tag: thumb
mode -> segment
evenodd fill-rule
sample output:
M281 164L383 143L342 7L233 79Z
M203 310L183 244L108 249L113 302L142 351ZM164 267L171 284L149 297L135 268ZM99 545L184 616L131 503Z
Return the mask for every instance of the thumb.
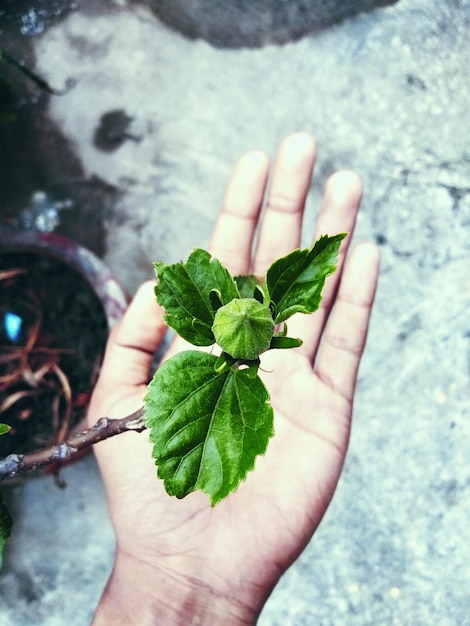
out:
M97 387L103 387L110 390L124 386L137 388L148 383L149 373L154 355L164 337L167 328L163 320L163 309L157 304L154 293L154 282L148 281L139 288L121 321L112 330L109 337Z

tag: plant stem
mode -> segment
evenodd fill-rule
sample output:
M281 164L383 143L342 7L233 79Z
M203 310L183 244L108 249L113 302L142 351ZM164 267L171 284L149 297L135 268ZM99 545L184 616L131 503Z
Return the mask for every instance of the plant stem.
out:
M142 406L139 410L121 419L110 419L106 417L100 418L94 426L89 429L73 435L66 441L54 446L45 449L23 454L11 454L5 458L0 460L0 482L26 472L35 470L50 464L71 460L80 451L94 444L121 433L129 431L140 432L146 429L144 418L144 409Z

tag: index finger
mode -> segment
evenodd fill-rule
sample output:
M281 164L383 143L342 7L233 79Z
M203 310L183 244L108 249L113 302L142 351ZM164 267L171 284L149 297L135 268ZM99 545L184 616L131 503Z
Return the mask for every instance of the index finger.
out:
M306 197L311 184L316 152L314 140L310 135L303 133L297 133L289 136L282 142L274 165L271 184L268 192L265 213L261 226L259 239L254 261L253 274L262 277L275 259L287 254L300 245L301 229Z
M248 273L250 268L252 245L260 211L262 206L269 169L269 158L261 151L251 151L243 156L236 165L228 185L224 200L222 209L215 226L210 246L211 254L219 260L234 276Z

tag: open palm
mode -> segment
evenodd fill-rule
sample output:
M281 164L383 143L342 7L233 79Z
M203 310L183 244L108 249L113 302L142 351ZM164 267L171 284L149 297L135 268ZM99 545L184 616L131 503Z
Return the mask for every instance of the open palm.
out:
M365 341L378 272L378 252L373 244L358 245L344 263L361 198L361 183L353 173L341 172L332 176L327 184L314 235L350 232L341 247L338 271L327 280L322 305L313 316L297 315L289 321L289 335L303 338L301 348L269 352L262 356L261 375L270 393L275 413L275 434L265 456L257 458L255 469L236 492L212 509L205 495L196 491L182 500L168 497L157 477L147 436L130 433L99 444L95 450L103 477L117 539L116 564L95 619L95 623L139 623L135 606L165 623L253 623L277 580L308 543L330 501L340 475L348 443L356 375ZM305 200L311 181L315 155L314 141L302 133L288 137L280 147L268 189L269 162L264 154L252 151L243 157L234 170L211 244L211 252L235 275L251 272L262 277L273 260L299 246ZM121 417L141 407L153 354L164 336L165 326L150 283L140 289L121 324L112 332L102 372L90 408L91 423L101 416ZM174 341L167 356L188 347L182 340ZM135 621L125 621L127 608Z

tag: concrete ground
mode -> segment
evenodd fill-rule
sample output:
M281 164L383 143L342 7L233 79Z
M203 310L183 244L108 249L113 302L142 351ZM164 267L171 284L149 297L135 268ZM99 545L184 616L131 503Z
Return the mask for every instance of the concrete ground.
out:
M305 242L309 239L323 183L329 174L339 168L355 169L364 179L365 194L355 240L376 240L382 251L381 278L367 347L359 378L351 443L345 469L332 504L315 537L272 594L259 621L261 626L470 626L470 383L470 245L469 40L470 2L466 0L400 0L396 4L355 17L293 42L254 49L218 49L201 40L190 40L163 25L144 3L108 2L105 10L92 0L31 40L37 70L54 85L64 85L71 77L77 84L65 96L49 98L45 115L79 163L79 176L85 186L97 182L111 192L112 203L95 208L104 238L100 245L107 263L131 293L151 272L151 260L179 261L193 247L207 243L232 165L245 150L258 147L273 155L280 140L294 130L312 132L318 143L317 177L309 197ZM67 489L59 490L49 478L36 479L8 489L7 497L17 522L0 579L0 625L82 626L88 624L112 565L114 542L95 459L91 456L64 470ZM102 133L106 114L117 109L131 120L124 135L113 144ZM58 215L73 230L64 208ZM79 233L86 244L86 228Z

